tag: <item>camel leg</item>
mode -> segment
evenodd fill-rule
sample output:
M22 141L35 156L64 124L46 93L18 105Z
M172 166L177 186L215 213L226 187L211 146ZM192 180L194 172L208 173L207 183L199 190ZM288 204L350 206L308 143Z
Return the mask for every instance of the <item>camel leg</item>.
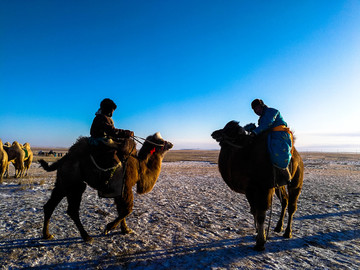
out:
M268 190L266 189L255 189L247 191L246 196L250 205L252 213L254 217L257 230L256 243L254 249L257 251L261 251L265 250L266 237L265 230L265 224L264 226L266 215L266 210L270 207L272 198L274 191L273 189Z
M127 226L125 218L116 218L115 220L107 224L106 228L104 232L105 235L109 234L111 230L115 229L120 223L120 226L122 234L129 234L134 232Z
M130 189L126 189L124 193L125 194L124 198L119 197L115 198L115 203L117 207L118 215L118 217L113 221L107 224L106 227L104 234L108 234L110 231L114 229L120 224L122 234L128 234L133 232L129 227L128 229L125 219L132 211L133 205L133 196L131 188Z
M288 197L285 186L283 186L276 190L276 194L279 199L281 203L282 208L280 217L274 230L276 232L281 232L283 229L283 224L287 207L288 205Z
M287 227L283 236L286 238L292 238L292 227L293 217L297 209L297 202L300 195L302 189L303 177L303 167L299 167L296 172L294 177L291 183L288 187L289 198L288 215L289 215Z
M8 178L9 178L9 162L6 166L5 173L5 177Z
M258 211L256 217L256 219L258 231L256 238L256 244L254 248L257 251L261 251L265 250L265 246L266 240L265 230L264 226L266 213L265 211Z
M121 230L123 234L129 234L133 233L133 230L127 227L126 221L124 217L121 221L120 228L121 226Z
M23 176L26 177L27 176L28 168L25 167L23 172Z
M289 190L289 200L288 213L289 217L288 218L288 222L287 227L283 236L286 238L292 238L292 227L293 217L297 209L297 202L300 195L301 189L302 188L295 188L297 189Z
M79 231L81 236L85 242L89 242L89 243L93 241L93 238L90 236L88 234L84 228L80 220L79 213L80 206L82 195L86 188L86 183L82 183L78 185L71 188L73 189L70 194L67 194L68 206L67 213L71 218L73 220Z
M47 203L44 206L44 216L43 235L43 239L51 240L54 236L49 233L49 224L52 214L56 207L65 196L63 192L59 187L55 187L52 192L51 196Z
M3 177L5 172L5 168L4 167L0 165L1 166L0 171L0 184L4 183L3 182Z

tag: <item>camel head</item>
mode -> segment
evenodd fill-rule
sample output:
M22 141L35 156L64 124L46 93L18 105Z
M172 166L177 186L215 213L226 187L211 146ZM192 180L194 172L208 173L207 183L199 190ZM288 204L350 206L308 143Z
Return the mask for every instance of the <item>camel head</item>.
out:
M169 150L173 147L173 143L164 140L159 132L158 132L153 135L147 137L142 147L139 152L138 156L140 159L144 159L150 154L155 154L153 153L159 154L162 156Z
M226 142L234 144L241 146L245 146L249 141L250 137L243 127L239 126L239 122L233 120L233 121L228 122L223 129L221 129L214 131L211 135L213 139L214 139L221 144L220 145L224 142Z
M30 145L27 141L23 146L23 148L30 149Z
M233 121L228 122L223 129L221 129L214 131L211 135L216 141L220 142L228 138L235 138L239 136L240 135L245 135L246 133L244 129L239 125L239 122L233 120Z

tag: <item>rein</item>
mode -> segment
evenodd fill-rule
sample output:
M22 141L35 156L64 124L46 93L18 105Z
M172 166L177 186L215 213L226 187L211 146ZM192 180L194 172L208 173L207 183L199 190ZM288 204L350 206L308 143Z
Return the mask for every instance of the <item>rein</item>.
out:
M222 142L224 142L231 146L239 149L243 149L245 147L243 146L237 145L229 141L225 140Z
M136 141L141 144L145 144L140 140L144 140L142 141L147 142L153 145L163 147L165 146L165 142L164 144L158 144L153 142L141 137L135 136L131 137Z
M225 137L222 141L223 142L231 146L239 149L243 149L244 147L245 146L241 146L234 143L230 141L230 139L234 139L229 137L225 134L222 135Z
M96 162L93 156L91 154L90 157L93 163L98 170L105 172L113 170L115 171L120 165L121 167L121 162L120 162L116 165L110 168L106 168L106 169L100 167Z

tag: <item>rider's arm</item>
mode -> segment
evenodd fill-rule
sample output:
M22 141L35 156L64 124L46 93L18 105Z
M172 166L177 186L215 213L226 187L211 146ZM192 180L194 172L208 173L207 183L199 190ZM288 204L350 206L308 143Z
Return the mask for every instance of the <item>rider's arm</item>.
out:
M254 133L257 135L273 127L273 125L276 119L279 114L279 111L275 109L268 108L265 112L263 116L259 119L259 126L252 131Z

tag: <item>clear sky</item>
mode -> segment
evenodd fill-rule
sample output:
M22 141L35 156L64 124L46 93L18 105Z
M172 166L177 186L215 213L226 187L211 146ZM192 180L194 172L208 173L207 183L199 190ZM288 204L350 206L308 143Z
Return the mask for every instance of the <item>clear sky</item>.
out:
M209 136L213 131L223 127L229 120L238 120L243 125L258 119L249 106L253 98L261 98L269 106L279 109L297 137L297 145L300 150L345 150L360 151L360 0L339 1L335 0L274 1L238 0L221 1L203 0L155 1L35 0L0 0L0 138L4 141L28 142L33 146L71 146L79 136L88 136L92 121L102 99L107 97L112 99L119 105L113 116L116 128L133 130L137 136L145 137L158 131L178 149L190 148L209 149L217 148L217 143Z

